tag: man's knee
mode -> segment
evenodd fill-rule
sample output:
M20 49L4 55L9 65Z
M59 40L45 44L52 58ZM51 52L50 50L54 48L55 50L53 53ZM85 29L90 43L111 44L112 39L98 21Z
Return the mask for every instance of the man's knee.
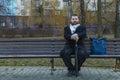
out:
M62 57L66 57L71 55L71 51L69 50L67 50L63 49L62 51L61 49L60 56Z
M89 55L87 51L85 50L79 50L79 54L77 55L84 57L88 57Z

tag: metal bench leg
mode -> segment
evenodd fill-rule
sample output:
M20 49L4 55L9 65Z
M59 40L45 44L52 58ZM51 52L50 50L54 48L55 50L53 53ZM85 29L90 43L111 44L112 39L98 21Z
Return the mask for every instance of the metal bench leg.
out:
M55 70L54 67L54 58L52 58L50 59L51 65L51 75L53 75L53 71Z
M120 69L120 58L116 58L115 70L115 71L119 71Z

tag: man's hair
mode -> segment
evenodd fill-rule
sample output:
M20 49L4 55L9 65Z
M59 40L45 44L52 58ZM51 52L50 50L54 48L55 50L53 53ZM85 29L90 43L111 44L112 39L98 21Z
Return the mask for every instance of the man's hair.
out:
M79 16L76 14L72 14L72 16Z

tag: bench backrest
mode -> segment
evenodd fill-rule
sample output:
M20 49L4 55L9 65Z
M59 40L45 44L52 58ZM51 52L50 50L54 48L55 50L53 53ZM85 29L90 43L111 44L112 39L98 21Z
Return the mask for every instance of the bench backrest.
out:
M47 39L12 39L6 40L8 39L2 39L4 40L0 40L0 55L4 54L9 55L13 55L20 54L18 55L22 54L20 55L25 54L29 54L27 55L32 54L37 54L35 55L42 54L47 54L51 52L51 48L52 44L51 46L51 41Z
M107 39L106 43L106 47L107 55L120 55L120 39ZM61 48L62 50L64 43L65 45L65 40L63 39L54 39L52 43L53 43L54 48L53 49L55 50L53 50L57 55L57 52L60 52ZM87 49L87 50L90 54L91 46L90 48L91 44L91 41L89 39L85 39L85 45Z
M35 39L1 39L0 42L0 55L1 59L3 57L17 57L22 56L23 58L25 54L26 56L30 55L34 55L34 57L36 56L40 57L40 56L44 55L43 57L51 55L58 55L61 50L63 47L65 43L65 40L62 38L36 38L37 39L33 38ZM120 39L108 39L106 43L107 43L107 54L110 55L120 55ZM85 45L87 49L88 52L90 52L90 40L86 39L85 41Z

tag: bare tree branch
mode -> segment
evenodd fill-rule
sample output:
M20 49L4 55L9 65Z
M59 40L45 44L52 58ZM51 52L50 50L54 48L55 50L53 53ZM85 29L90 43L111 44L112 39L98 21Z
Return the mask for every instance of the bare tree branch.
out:
M7 6L7 4L11 1L9 0L0 0L0 14L9 14L10 12L10 10Z

